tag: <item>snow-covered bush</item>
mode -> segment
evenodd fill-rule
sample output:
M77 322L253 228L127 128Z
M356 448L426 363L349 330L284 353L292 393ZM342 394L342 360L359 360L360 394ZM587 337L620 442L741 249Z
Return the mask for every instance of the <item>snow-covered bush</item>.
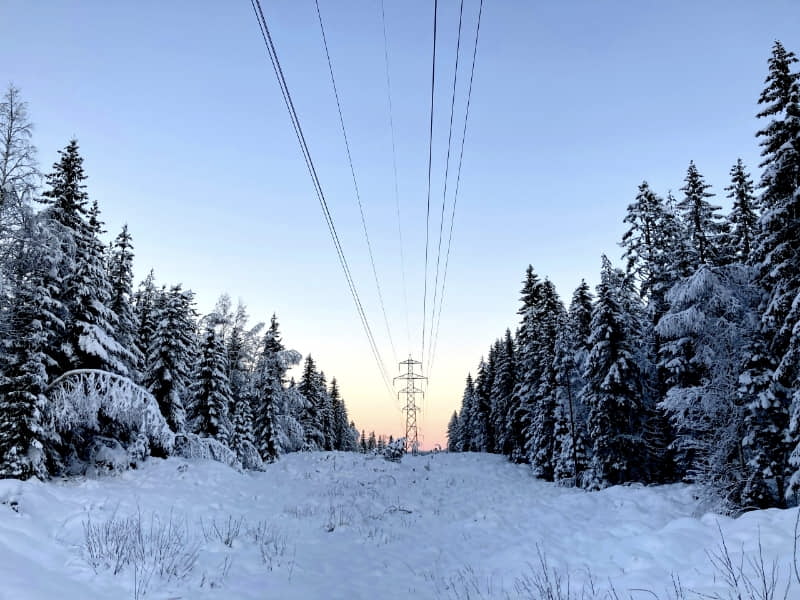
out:
M386 460L394 462L400 462L405 452L405 438L400 438L386 445L383 451L383 456Z
M255 470L264 471L264 463L255 445L247 441L244 441L240 443L238 450L238 457L242 467L247 470Z
M173 451L174 455L184 458L191 459L211 460L225 464L237 470L241 469L241 465L235 452L219 441L214 438L208 437L203 437L190 433L182 433L175 436Z
M76 370L65 374L53 382L48 389L48 401L43 420L46 428L57 438L78 431L96 432L101 435L110 430L124 433L134 441L140 432L146 436L149 446L167 454L172 450L174 435L160 411L157 402L150 393L127 378L109 372L94 370Z

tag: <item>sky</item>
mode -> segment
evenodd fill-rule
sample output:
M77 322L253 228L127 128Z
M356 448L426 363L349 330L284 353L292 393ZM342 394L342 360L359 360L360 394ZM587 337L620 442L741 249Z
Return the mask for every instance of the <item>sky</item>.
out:
M72 136L80 141L90 197L99 201L110 239L127 223L134 238L138 279L154 268L159 283L180 283L196 292L198 311L208 312L222 292L243 300L255 324L277 313L286 345L313 357L329 378L335 375L358 428L398 436L405 424L399 401L384 388L339 264L248 1L78 2L1 0L0 47L4 79L20 88L36 128L34 138L45 173ZM728 172L739 156L758 177L757 105L774 39L800 53L800 5L795 0L635 2L485 0L440 332L419 424L423 447L444 446L446 421L459 405L465 379L495 338L516 325L519 292L526 265L552 280L566 303L582 278L595 286L603 252L618 263L625 210L643 179L660 193L679 192L689 161L693 159L727 211ZM368 254L313 0L264 0L262 6L349 265L388 373L398 374L397 361L422 354L433 5L430 0L384 0L398 177L399 219L396 201L380 0L319 0L388 323L387 333ZM432 306L460 4L455 0L439 1L429 234L427 315ZM460 143L478 0L464 0L462 44L454 117L453 159ZM451 178L444 212L449 217L455 180Z

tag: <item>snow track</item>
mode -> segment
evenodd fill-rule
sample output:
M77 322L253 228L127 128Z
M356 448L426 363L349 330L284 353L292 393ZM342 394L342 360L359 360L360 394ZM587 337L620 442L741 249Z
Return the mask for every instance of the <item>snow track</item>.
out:
M698 509L691 486L617 487L594 493L562 488L533 479L526 467L513 465L496 456L466 454L405 457L400 465L354 453L289 454L262 473L241 474L214 462L152 459L140 469L112 477L48 482L0 480L0 599L200 598L275 599L348 598L467 598L464 589L473 588L472 598L516 598L515 580L530 574L540 548L553 568L570 570L573 583L582 582L589 568L601 586L611 580L619 592L644 587L663 593L675 572L687 588L722 593L706 553L718 548L720 528L734 558L757 550L760 535L766 560L782 560L782 576L788 577L797 509L753 512L735 520L715 515L694 516ZM154 572L152 543L142 557L113 573L114 568L89 559L85 542L87 523L98 526L136 521L141 532L165 531L168 523L184 535L182 547L192 565L185 577L164 577Z

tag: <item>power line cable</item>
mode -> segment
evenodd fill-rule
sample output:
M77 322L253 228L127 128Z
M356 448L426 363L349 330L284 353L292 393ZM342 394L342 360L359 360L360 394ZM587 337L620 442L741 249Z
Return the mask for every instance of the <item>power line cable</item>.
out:
M298 118L274 44L259 0L250 0L274 71L302 153L335 248L358 313L372 352L378 366L379 371L389 394L394 397L386 369L377 346L346 259L343 249L325 198L323 190Z
M394 184L394 191L398 231L403 297L408 348L410 352L411 343L407 287L401 214L397 164L396 139L393 114L392 91L389 62L388 39L385 13L384 0L380 0L380 4L384 46L384 56L388 104L389 120L391 135L392 161Z
M427 275L428 269L429 235L430 202L431 192L432 151L433 133L435 84L436 62L437 25L438 9L438 0L434 0L433 39L433 51L431 75L430 114L429 137L429 149L427 179L427 198L426 221L425 263L424 278L423 315L422 330L422 347L420 359L424 361L425 349L425 338L427 314Z
M376 267L371 243L369 235L357 180L354 168L350 146L343 117L340 99L336 83L326 35L318 0L315 1L316 10L320 27L330 75L335 98L348 161L353 181L363 232L365 238L375 283L387 333L394 360L398 362L394 343L387 315L381 287Z
M475 37L468 89L464 123L462 134L454 195L444 270L442 286L442 290L433 343L433 355L429 368L432 370L434 363L441 319L442 308L444 301L444 296L446 285L452 239L453 235L453 228L456 211L458 194L459 193L464 151L465 141L470 109L475 67L479 38L483 4L483 0L480 0L476 28Z
M464 2L461 0L460 5L456 52L451 101L451 107L449 123L448 138L443 189L442 204L438 237L436 268L435 272L434 291L430 327L431 340L433 340L440 270L440 264L444 221L447 196L447 187L449 176L449 171L453 125L453 121L455 110L455 102L457 87L461 40ZM427 371L430 375L433 345L429 344Z

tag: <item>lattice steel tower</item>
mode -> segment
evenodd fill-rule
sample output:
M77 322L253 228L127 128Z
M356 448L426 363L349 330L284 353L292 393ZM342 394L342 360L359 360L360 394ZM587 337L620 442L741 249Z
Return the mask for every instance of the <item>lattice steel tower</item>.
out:
M406 373L394 378L395 381L400 380L405 381L405 387L398 391L398 399L401 395L405 395L405 403L402 410L406 413L406 421L405 432L406 450L416 454L419 446L417 420L417 412L421 409L417 406L416 399L418 393L424 397L424 391L416 386L417 381L427 379L423 375L415 373L415 366L419 365L421 371L422 363L418 361L414 361L409 354L408 360L399 363L400 368L406 365Z

